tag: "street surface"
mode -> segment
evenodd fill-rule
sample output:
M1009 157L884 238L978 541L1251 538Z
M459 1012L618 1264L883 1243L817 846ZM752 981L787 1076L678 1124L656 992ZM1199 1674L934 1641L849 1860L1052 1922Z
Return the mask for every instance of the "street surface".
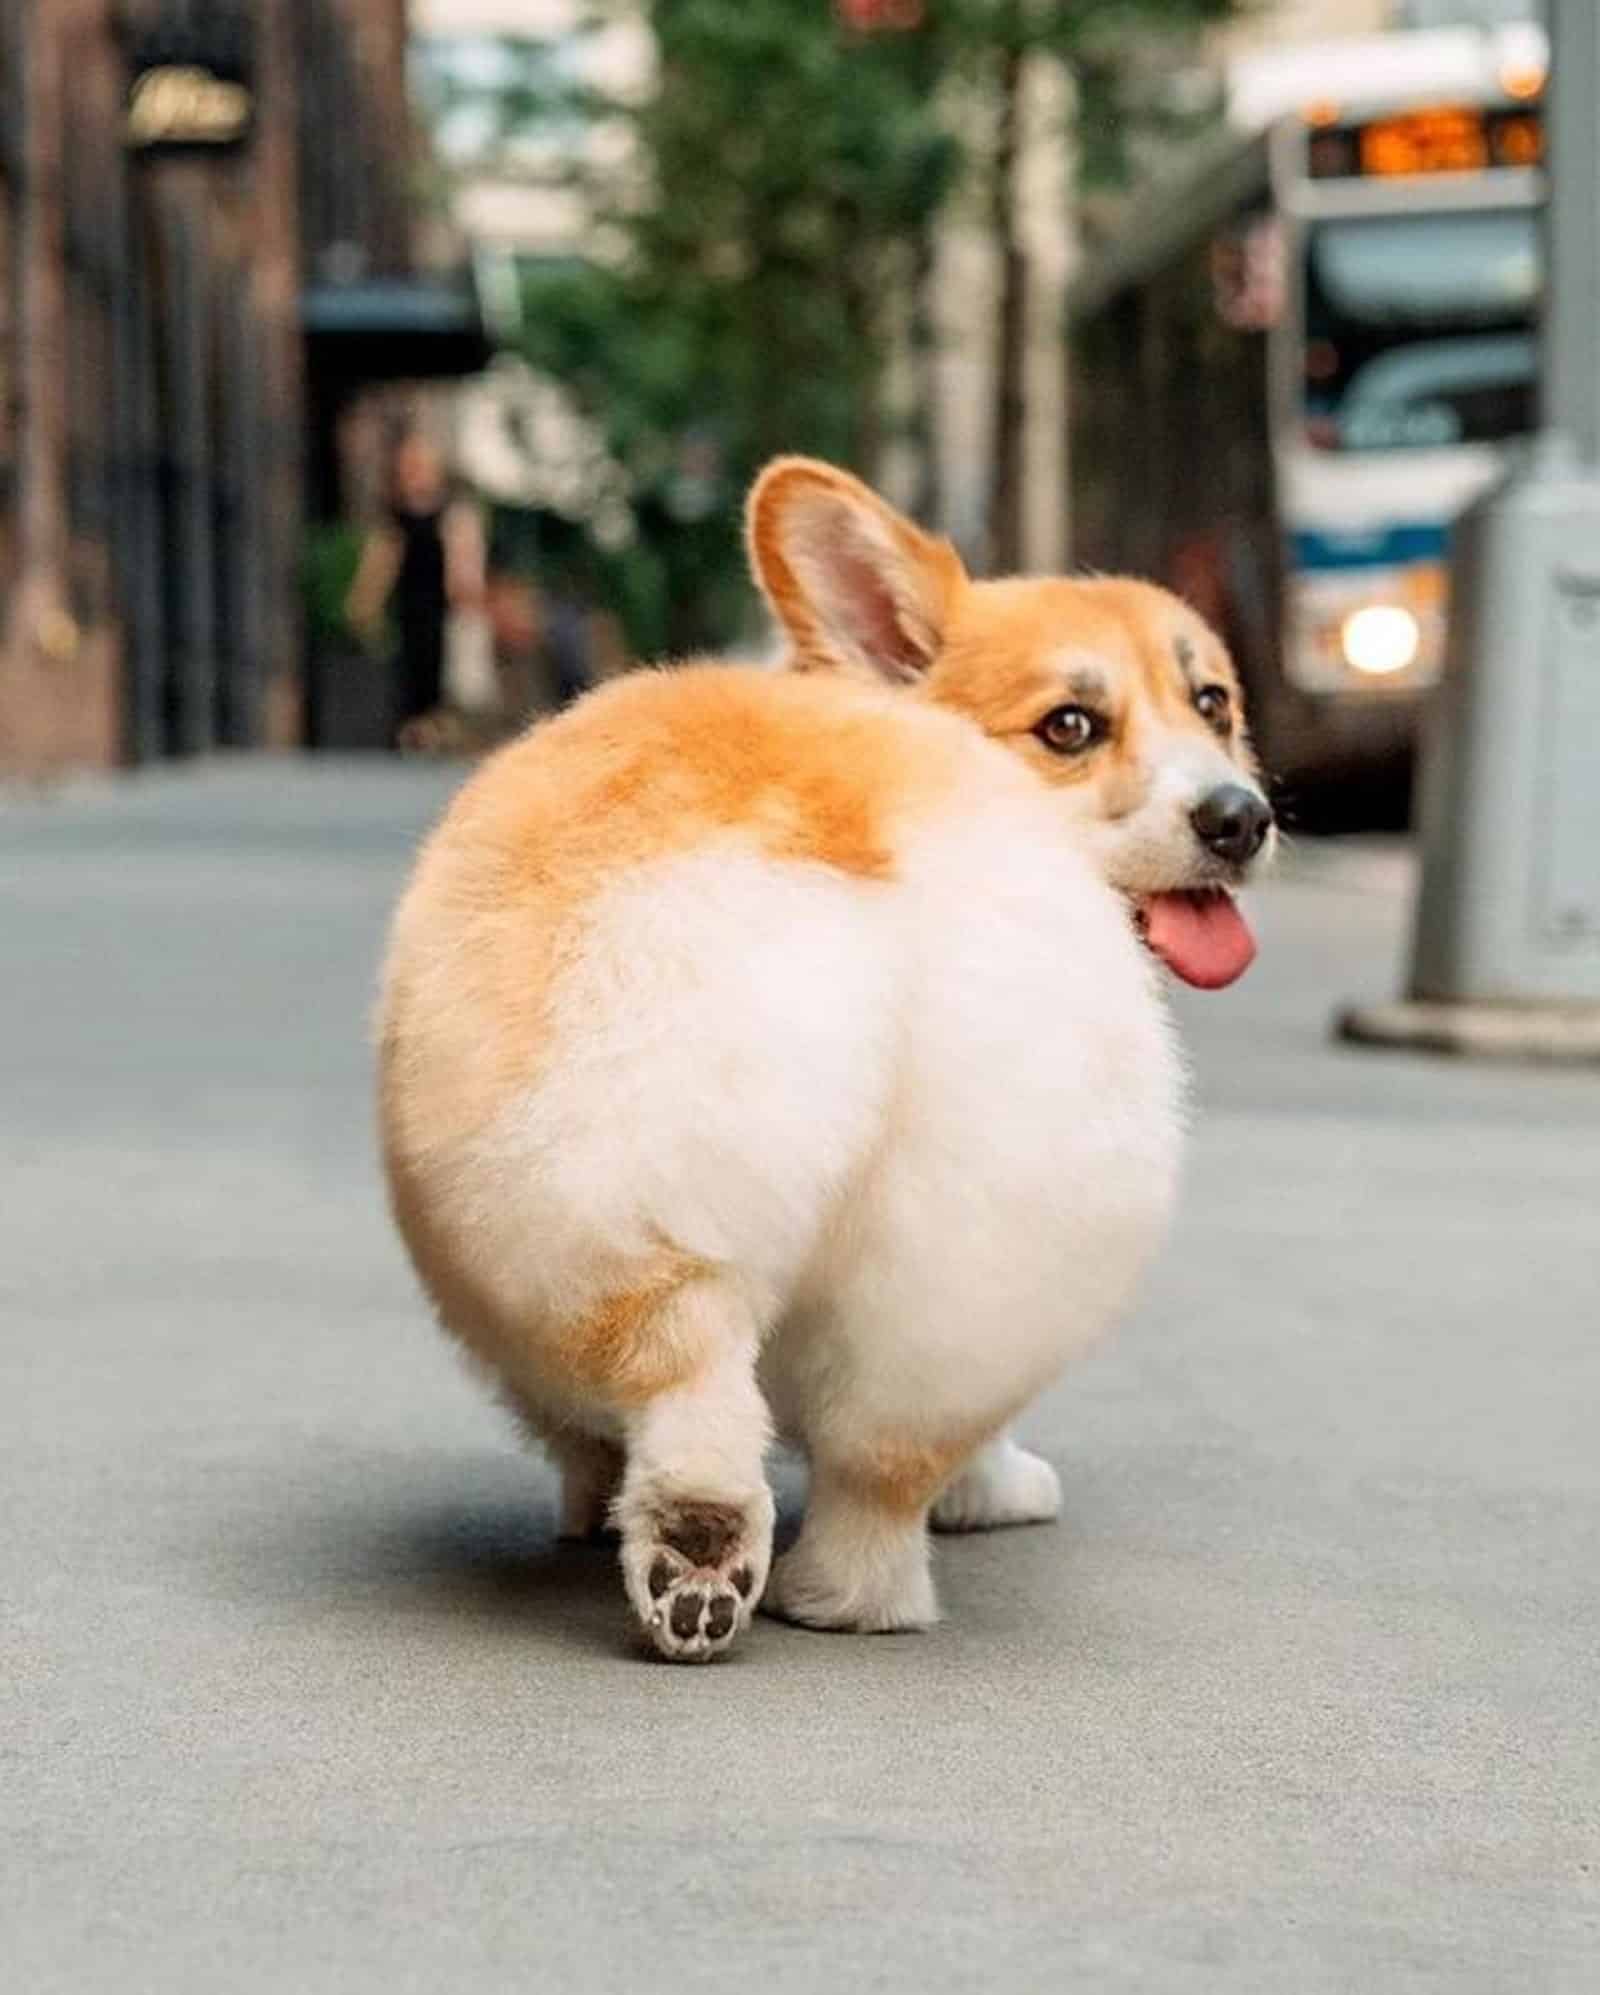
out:
M372 1153L365 1023L382 925L412 843L454 778L436 769L253 760L0 807L0 1825L0 1983L21 1995L475 1995L475 1991L1023 1991L1593 1995L1600 1962L1600 1075L1483 1069L1333 1048L1325 1029L1336 1001L1396 990L1409 873L1398 846L1307 847L1257 899L1263 959L1237 991L1182 1003L1197 1066L1198 1119L1180 1228L1133 1321L1023 1423L1065 1482L1063 1525L939 1546L945 1625L924 1637L834 1638L763 1623L725 1665L673 1670L633 1649L610 1551L552 1547L552 1481L430 1326L386 1220Z

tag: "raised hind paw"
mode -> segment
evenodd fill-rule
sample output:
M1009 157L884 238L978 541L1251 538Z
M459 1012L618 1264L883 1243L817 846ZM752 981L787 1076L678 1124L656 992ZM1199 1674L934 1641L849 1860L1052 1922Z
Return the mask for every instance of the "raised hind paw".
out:
M635 1508L622 1519L624 1577L631 1604L659 1653L672 1661L707 1661L722 1653L749 1622L766 1583L774 1506L765 1488L758 1497L741 1504L708 1497L665 1498Z

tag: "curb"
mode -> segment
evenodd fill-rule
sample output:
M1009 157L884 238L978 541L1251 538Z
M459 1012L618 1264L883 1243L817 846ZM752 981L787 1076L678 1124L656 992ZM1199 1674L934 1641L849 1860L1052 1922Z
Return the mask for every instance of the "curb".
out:
M1569 1065L1600 1064L1600 1004L1543 1005L1476 1002L1449 1003L1408 1000L1346 1008L1335 1017L1334 1037L1345 1042L1366 1047L1445 1054L1459 1057Z

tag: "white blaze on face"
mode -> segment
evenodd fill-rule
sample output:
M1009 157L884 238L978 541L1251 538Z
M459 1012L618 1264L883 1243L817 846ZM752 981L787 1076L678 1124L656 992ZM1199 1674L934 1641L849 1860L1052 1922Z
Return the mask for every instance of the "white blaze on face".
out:
M1108 822L1103 860L1110 881L1131 897L1147 945L1176 976L1200 989L1217 990L1237 980L1255 958L1256 944L1248 924L1230 894L1207 883L1215 863L1198 838L1194 822L1195 810L1218 788L1256 787L1218 741L1171 726L1150 730L1149 787L1140 805L1121 819Z
M1205 796L1222 785L1251 783L1217 740L1208 739L1195 730L1153 725L1146 730L1147 788L1138 806L1123 817L1100 821L1094 840L1108 880L1127 893L1149 893L1199 883L1203 857L1192 823L1193 812Z

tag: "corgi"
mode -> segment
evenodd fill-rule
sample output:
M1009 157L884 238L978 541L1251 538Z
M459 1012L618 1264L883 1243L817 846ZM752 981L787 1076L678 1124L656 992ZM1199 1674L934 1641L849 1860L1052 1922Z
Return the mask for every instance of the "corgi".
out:
M838 468L792 457L767 466L747 505L748 556L789 648L782 670L696 663L618 678L494 754L465 785L423 848L393 921L380 1002L380 1130L394 1216L441 1321L483 1366L561 1471L563 1532L618 1531L626 1600L661 1655L696 1662L725 1652L758 1607L819 1629L919 1629L937 1618L928 1526L969 1531L1053 1519L1061 1498L1055 1470L1010 1437L1013 1418L1123 1310L1168 1221L1179 1164L1183 1079L1162 978L1218 989L1245 971L1256 945L1233 896L1274 842L1230 659L1213 631L1163 589L1130 579L971 580L957 555ZM763 1463L775 1435L804 1451L811 1476L803 1528L769 1573L775 1510Z

